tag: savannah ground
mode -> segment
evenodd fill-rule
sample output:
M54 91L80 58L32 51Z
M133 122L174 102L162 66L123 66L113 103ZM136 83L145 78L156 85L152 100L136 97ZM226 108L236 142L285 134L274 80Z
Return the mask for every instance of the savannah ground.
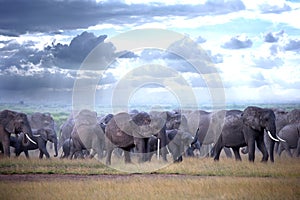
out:
M197 158L184 159L183 163L175 164L169 163L164 167L154 172L132 173L124 172L137 167L136 164L124 164L122 160L113 160L113 166L117 168L123 168L125 171L120 171L106 166L97 160L62 160L54 158L50 160L40 160L33 158L29 160L22 158L0 159L0 199L119 199L300 199L300 159L283 157L277 158L275 163L260 163L258 155L255 163L249 163L246 158L241 162L237 162L232 159L221 158L220 162L215 162L210 158L195 159ZM155 159L150 163L138 164L141 169L145 169L159 166L162 162Z

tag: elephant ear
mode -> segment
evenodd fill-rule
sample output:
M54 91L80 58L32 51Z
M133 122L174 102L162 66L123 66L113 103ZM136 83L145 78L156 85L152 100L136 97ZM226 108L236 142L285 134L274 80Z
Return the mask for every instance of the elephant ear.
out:
M47 141L47 135L48 137L47 132L45 129L39 129L38 131L37 129L37 134L40 135L41 138L45 141Z
M15 131L15 129L14 124L12 120L10 120L5 126L5 130L10 133L14 133Z
M5 130L10 133L14 133L15 132L14 119L16 117L15 112L7 110L3 110L5 111L1 112L1 122L4 126Z
M251 128L255 130L261 131L260 119L261 115L261 109L256 107L249 107L245 109L242 115L243 119L243 123Z

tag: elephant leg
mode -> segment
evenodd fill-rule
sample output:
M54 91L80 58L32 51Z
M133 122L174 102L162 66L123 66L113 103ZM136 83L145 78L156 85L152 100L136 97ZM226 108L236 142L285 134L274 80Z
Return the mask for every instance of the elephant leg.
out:
M250 162L254 162L255 156L255 140L251 138L248 140L248 159Z
M263 162L267 162L268 160L268 156L269 158L268 152L263 140L259 140L258 138L257 143L257 145L258 149L262 152L263 156L261 161Z
M274 147L275 154L276 152L278 155L279 149L279 142L275 142Z
M29 159L29 155L28 150L24 150L24 153L27 159ZM19 153L19 155L20 155L20 154Z
M296 156L299 157L300 155L300 137L299 137L296 150Z
M233 152L234 152L236 162L237 161L241 161L242 160L240 155L239 150L241 148L237 147L232 147ZM225 151L225 148L224 149Z
M232 158L232 154L230 149L226 147L225 146L224 151L225 153L227 158Z
M288 143L287 142L283 142L282 144L283 148L288 154L291 158L292 156L292 154Z
M96 152L93 148L92 151L90 155L89 156L90 159L94 158L95 154L96 156L97 150ZM98 153L98 155L99 155L99 154ZM99 159L99 156L98 157Z
M44 154L40 149L40 151L39 158L42 159Z
M41 142L38 144L40 152L40 160L42 158L45 153L46 158L50 158L50 156L46 148L47 142L45 141L46 142Z
M9 141L10 136L9 135L7 140L6 136L2 142L3 148L3 152L5 156L10 157L10 139Z
M110 149L107 149L107 154L106 161L106 165L111 165L111 159L112 151L114 150Z
M124 155L125 163L131 163L130 150L131 149L124 149Z
M280 157L283 150L283 146L281 141L278 146L278 154Z
M214 146L213 148L215 149L215 153L214 158L215 161L218 161L221 153L222 148L223 149L222 139L220 136L217 142Z
M167 162L167 147L166 149L167 145L167 137L165 132L165 128L163 128L159 134L159 136L158 136L160 140L160 149L163 161Z

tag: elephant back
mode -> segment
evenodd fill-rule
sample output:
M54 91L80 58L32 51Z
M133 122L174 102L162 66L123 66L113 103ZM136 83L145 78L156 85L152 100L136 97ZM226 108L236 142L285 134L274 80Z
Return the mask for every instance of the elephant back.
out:
M287 114L288 122L291 123L300 123L300 109L294 109Z
M76 128L78 128L83 125L96 125L97 123L97 114L96 112L85 109L83 110L82 110L76 115L74 119Z
M44 113L36 112L28 116L28 118L31 128L34 129L49 128L53 130L55 130L55 124L54 120L51 115L50 113Z

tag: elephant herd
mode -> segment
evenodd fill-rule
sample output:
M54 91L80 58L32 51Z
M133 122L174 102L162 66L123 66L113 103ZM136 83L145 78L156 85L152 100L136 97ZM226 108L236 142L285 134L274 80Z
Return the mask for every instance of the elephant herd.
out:
M58 156L58 150L62 149L61 158L93 158L96 154L98 159L105 159L107 166L112 164L112 155L118 157L124 157L125 163L130 163L132 155L136 155L139 162L151 161L153 155L161 157L163 161L167 161L167 155L171 154L173 162L181 162L184 156L199 156L205 146L211 146L209 153L215 160L219 160L223 148L227 156L231 156L232 149L236 160L241 160L240 147L243 153L248 153L248 160L252 162L255 160L255 153L258 149L262 154L262 161L266 162L269 158L274 163L274 151L280 156L284 149L289 156L300 156L300 109L295 109L289 112L277 109L271 109L249 106L242 111L238 110L225 110L210 112L201 110L187 111L162 111L140 112L136 110L114 114L109 114L99 117L96 112L84 109L76 113L72 113L59 129L59 140L56 131L56 126L51 114L38 112L30 115L9 110L0 111L0 151L6 156L10 156L10 146L14 147L14 151L17 157L23 152L29 157L28 151L37 149L40 151L39 158L50 157L47 148L47 141L54 143L54 156Z

